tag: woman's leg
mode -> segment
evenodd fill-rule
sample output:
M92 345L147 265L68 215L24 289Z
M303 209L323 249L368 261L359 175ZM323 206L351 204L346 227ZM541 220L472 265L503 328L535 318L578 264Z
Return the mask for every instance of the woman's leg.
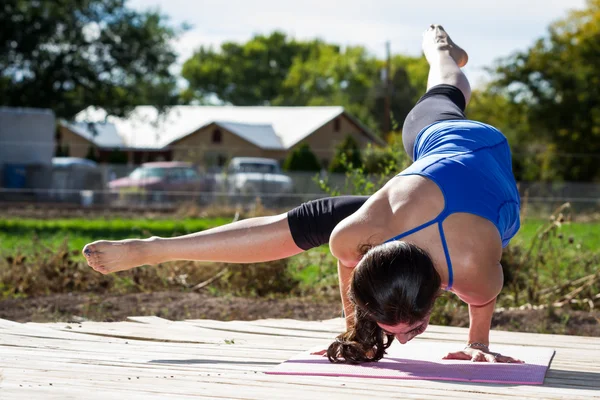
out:
M428 78L427 92L417 103L405 119L402 133L404 146L409 156L414 159L413 155L414 145L417 136L424 128L433 123L446 120L466 119L464 111L471 97L471 91L469 81L460 69L468 60L468 54L453 42L442 27L438 25L433 25L424 33L422 48L430 66Z
M450 85L459 89L462 93L465 99L465 108L469 101L471 96L471 88L468 80L460 68L467 64L468 56L466 52L452 41L442 26L438 25L431 25L428 30L424 32L422 46L425 56L429 63L430 67L428 78L427 90L439 85Z
M242 263L263 262L290 257L301 252L328 242L330 234L340 221L356 211L366 200L368 196L342 196L333 198L325 198L305 203L287 213L274 216L260 217L243 220L192 234L171 238L130 239L118 241L97 241L84 246L83 253L90 266L101 273L110 273L129 269L142 265L148 265L177 260L188 260Z

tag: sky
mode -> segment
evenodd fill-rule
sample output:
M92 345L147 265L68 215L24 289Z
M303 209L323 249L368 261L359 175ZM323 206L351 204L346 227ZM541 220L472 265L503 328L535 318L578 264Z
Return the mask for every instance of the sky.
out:
M280 30L300 40L320 38L328 42L343 45L363 45L372 53L382 58L385 54L385 42L390 41L392 54L399 53L416 56L420 54L422 32L432 23L443 25L454 41L469 52L470 62L464 70L474 85L479 85L488 77L483 68L492 66L495 60L531 46L537 38L544 36L550 23L565 17L570 9L585 7L586 0L360 0L294 0L129 0L129 5L137 10L158 9L168 16L173 24L187 23L192 27L173 43L179 55L178 64L182 64L201 45L212 45L216 48L225 41L246 42L256 33L267 34L275 30Z

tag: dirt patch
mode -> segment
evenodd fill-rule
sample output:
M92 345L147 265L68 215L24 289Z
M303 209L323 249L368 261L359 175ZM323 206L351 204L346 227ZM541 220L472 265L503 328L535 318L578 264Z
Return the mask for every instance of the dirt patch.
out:
M214 296L207 293L171 292L157 292L153 293L118 295L62 294L24 299L15 299L0 301L0 318L21 322L78 322L84 319L99 321L123 321L129 316L154 315L171 320L194 319L235 320L252 320L266 318L287 318L303 320L319 320L340 317L341 307L338 300L326 301L315 301L311 298L275 299L233 297L227 296ZM600 336L600 311L589 312L568 310L517 310L499 312L493 315L492 329L513 331L591 336ZM468 327L469 320L467 311L459 311L451 319L450 325L461 327Z
M171 320L194 319L239 320L252 320L266 318L287 318L303 320L318 320L339 317L341 308L339 303L316 302L311 299L273 299L212 296L204 293L174 292L156 292L152 293L117 295L61 294L24 299L15 299L0 301L0 318L21 322L41 322L70 321L82 318L99 321L117 321L124 320L129 316L154 315Z
M543 310L514 310L497 312L493 315L492 324L493 329L509 331L536 333L587 336L600 336L600 311L593 311L589 312L566 309L547 309ZM458 312L451 321L451 325L461 327L468 327L469 323L468 312Z

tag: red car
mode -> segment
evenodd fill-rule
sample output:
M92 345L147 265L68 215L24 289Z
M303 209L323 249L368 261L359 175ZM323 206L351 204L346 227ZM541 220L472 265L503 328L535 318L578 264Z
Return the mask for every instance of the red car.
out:
M214 191L214 180L200 175L191 163L181 162L151 162L143 164L130 173L129 176L111 181L107 184L111 190L116 190L123 193L128 193L145 194L145 198L155 201L174 200L207 199L210 192Z

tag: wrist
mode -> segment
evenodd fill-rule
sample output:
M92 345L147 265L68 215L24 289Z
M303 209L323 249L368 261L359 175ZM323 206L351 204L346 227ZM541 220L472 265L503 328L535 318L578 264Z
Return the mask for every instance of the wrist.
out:
M489 343L487 342L482 342L470 341L466 344L466 348L472 348L480 350L483 350L487 352L489 351Z

